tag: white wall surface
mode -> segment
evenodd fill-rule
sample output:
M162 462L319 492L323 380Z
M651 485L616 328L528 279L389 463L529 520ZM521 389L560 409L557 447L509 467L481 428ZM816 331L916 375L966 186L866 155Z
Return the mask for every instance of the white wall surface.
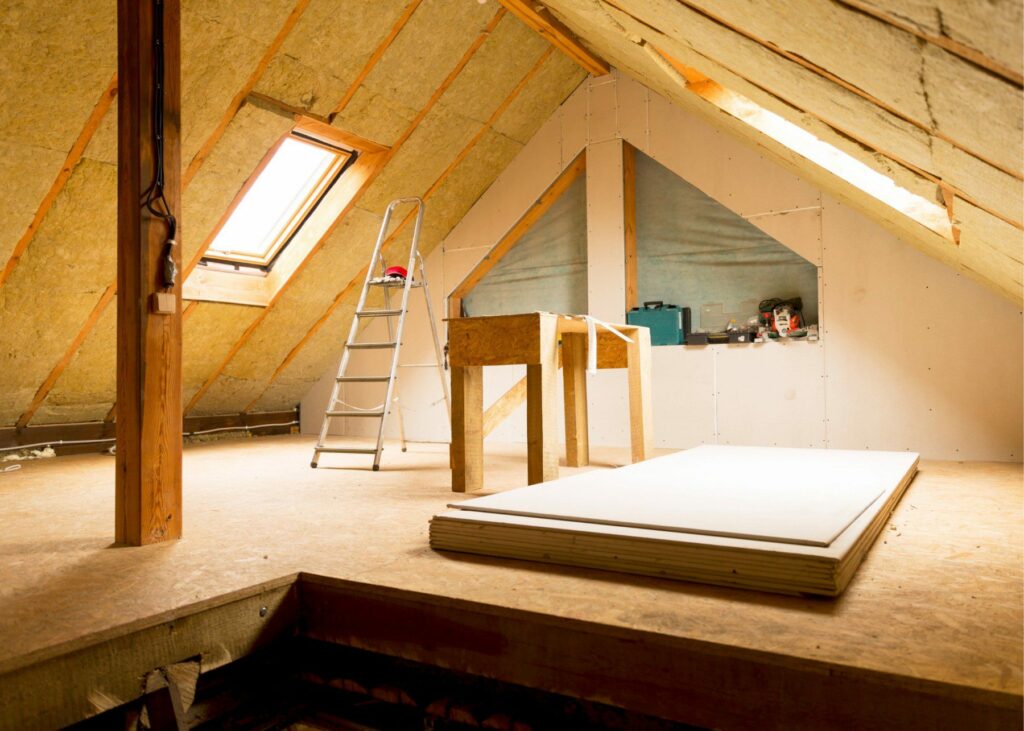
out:
M585 146L588 150L588 301L591 314L614 322L624 320L621 164L621 140L627 141L819 267L821 341L689 348L677 346L654 347L654 432L659 447L684 448L704 443L912 450L934 459L1021 461L1024 394L1024 323L1020 309L893 237L882 228L760 155L757 149L687 113L618 73L585 82L542 128L428 259L436 316L443 317L443 299ZM590 432L594 445L629 445L625 372L604 371L589 380ZM408 408L405 433L413 440L445 441L449 433L434 371L410 368L401 381L401 397ZM419 301L410 318L402 358L409 363L429 360L429 329ZM523 375L523 367L485 368L485 403L490 403ZM303 431L318 427L332 372L303 401ZM525 441L525 406L521 408L488 438L494 441ZM349 401L369 406L373 397L350 387ZM347 434L367 433L368 424L349 423Z

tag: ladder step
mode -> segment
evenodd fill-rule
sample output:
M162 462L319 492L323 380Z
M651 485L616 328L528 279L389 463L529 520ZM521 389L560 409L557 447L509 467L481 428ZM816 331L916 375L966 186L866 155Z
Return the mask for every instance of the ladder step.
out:
M386 382L390 380L389 376L343 376L335 378L337 382Z
M360 317L384 317L397 316L401 315L402 311L401 309L384 309L380 310L369 310L357 311L356 315Z
M343 410L339 411L333 410L329 410L325 412L325 416L330 417L374 417L379 418L384 415L384 409L379 410L365 411L349 411Z
M375 454L376 450L372 448L359 448L337 447L324 447L319 446L314 449L319 453L341 453L364 454Z
M376 279L369 282L370 286L398 287L405 287L406 285L405 281L401 280L382 280ZM422 281L412 281L409 286L412 288L422 287Z
M346 346L350 349L379 349L394 348L398 343L394 341L388 342L373 342L347 343Z

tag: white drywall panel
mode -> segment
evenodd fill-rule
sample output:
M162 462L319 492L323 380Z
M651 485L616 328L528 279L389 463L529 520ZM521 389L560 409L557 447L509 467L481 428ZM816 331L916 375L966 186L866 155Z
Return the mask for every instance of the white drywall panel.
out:
M716 444L715 349L708 347L665 346L652 348L653 411L654 433L657 448L688 448L704 444Z
M615 139L588 146L586 178L587 218L587 277L589 314L608 322L622 322L626 310L625 283L624 219L622 182L622 139Z
M787 447L826 447L826 423L823 345L819 342L770 342L764 344L719 346L714 348L716 358L718 443L732 445L757 445Z
M589 82L583 82L563 104L560 109L552 118L558 120L560 126L561 140L560 168L564 169L585 147L588 141L588 118L587 109L589 93Z
M590 81L589 86L588 109L588 118L589 140L590 144L619 138L618 130L616 86L616 76L608 75Z
M618 124L621 138L632 141L633 146L646 153L650 150L648 112L648 102L650 94L647 88L628 77L623 76L616 72L616 88L619 113L618 118Z
M1020 460L1022 439L1022 313L1010 303L902 243L858 213L825 196L823 214L825 293L828 303L825 336L829 445L838 448L914 449L927 458L947 459Z
M797 208L785 212L760 214L746 217L748 221L776 240L782 242L788 248L819 267L822 265L821 242L821 209L817 202L813 206L806 208Z

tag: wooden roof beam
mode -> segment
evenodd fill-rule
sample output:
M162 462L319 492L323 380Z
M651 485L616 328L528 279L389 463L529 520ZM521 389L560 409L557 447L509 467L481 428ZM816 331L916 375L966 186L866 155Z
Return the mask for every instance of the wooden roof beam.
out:
M547 8L527 0L499 0L504 7L547 40L556 48L594 76L607 75L611 71L608 63L584 47L575 35L558 20Z

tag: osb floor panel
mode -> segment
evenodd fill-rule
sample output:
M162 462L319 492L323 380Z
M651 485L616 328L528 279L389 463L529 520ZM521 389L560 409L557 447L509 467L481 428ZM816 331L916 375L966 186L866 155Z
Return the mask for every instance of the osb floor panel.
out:
M102 631L300 571L780 654L1014 694L1022 693L1022 471L1020 465L926 462L844 596L836 600L811 600L616 574L431 552L427 546L427 519L461 496L451 493L446 446L415 444L407 454L387 449L381 472L369 472L365 456L328 455L323 463L350 465L353 469L310 469L311 438L290 436L195 445L185 450L185 537L178 542L141 548L112 548L114 458L94 455L25 462L21 470L0 474L0 673L57 654ZM525 484L524 446L488 446L485 478L490 490ZM602 467L624 462L627 450L598 449L594 461Z

